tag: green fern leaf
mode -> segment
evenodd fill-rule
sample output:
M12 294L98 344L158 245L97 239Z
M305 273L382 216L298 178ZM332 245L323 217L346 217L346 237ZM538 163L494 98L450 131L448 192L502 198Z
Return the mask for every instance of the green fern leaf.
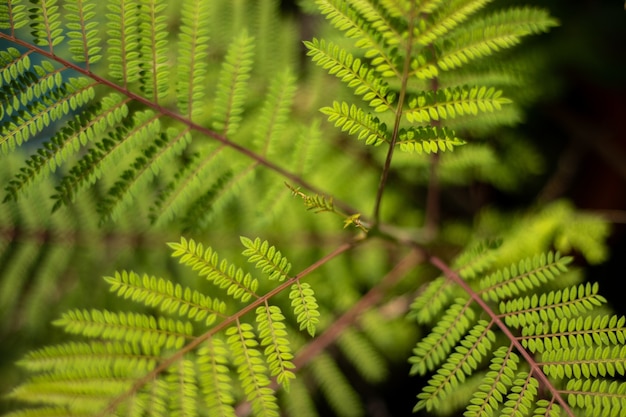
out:
M434 126L423 127L404 129L400 131L397 142L401 150L408 153L416 153L420 155L424 153L428 154L449 151L453 151L456 146L464 145L465 141L456 137L454 133L444 128L438 128Z
M306 329L309 334L313 337L315 337L316 327L319 322L319 307L310 284L298 281L292 285L289 297L296 316L296 320L299 325L300 330Z
M199 381L203 398L210 415L230 416L235 417L236 415L233 406L235 400L233 396L233 384L228 366L229 362L229 351L225 343L220 339L216 338L212 338L204 344L199 350Z
M267 241L261 241L258 237L254 241L244 236L240 237L241 242L246 249L242 252L244 256L248 257L248 262L254 263L256 268L261 270L263 273L268 275L270 280L275 280L282 281L288 278L288 273L292 266L284 256L274 246L270 246Z
M343 131L347 131L348 134L356 136L360 140L365 140L366 145L372 145L376 146L389 141L389 132L387 132L386 124L380 122L378 118L369 113L367 113L354 105L349 105L344 102L340 103L335 101L332 107L323 107L320 111L328 116L328 120Z
M460 67L473 60L486 56L503 49L509 48L518 44L523 36L543 32L556 25L556 21L544 10L531 8L512 8L494 14L484 18L475 20L464 30L446 39L444 49L437 62L440 69L447 70Z
M343 48L331 42L328 43L324 40L318 40L314 38L312 41L305 41L305 45L308 50L307 55L311 56L313 61L318 65L325 69L331 74L337 77L349 87L353 89L356 96L364 96L361 98L373 108L375 112L383 112L392 108L395 101L396 94L390 91L387 83L380 79L374 70L370 68L360 58L355 58Z
M99 22L95 18L97 13L94 9L96 6L95 2L83 0L69 0L62 5L65 10L64 17L67 21L66 25L68 30L66 32L68 39L69 50L72 54L72 59L76 62L83 62L89 65L97 62L103 57L100 54L102 48L99 45L101 40L98 36L98 28Z
M479 242L473 245L471 245L462 253L456 257L453 266L454 268L463 279L468 280L474 279L488 269L495 261L497 253L495 249L501 244L497 241L491 242Z
M77 369L89 367L100 368L126 367L134 369L138 373L147 373L156 367L159 357L146 352L133 352L128 345L117 341L107 342L96 342L87 343L83 342L71 342L59 345L49 346L28 353L20 360L19 365L33 372L57 372L67 369Z
M331 407L336 414L341 417L357 417L363 415L362 403L354 389L339 368L334 360L326 353L322 353L313 360L310 365L311 371L323 394Z
M408 314L408 318L417 320L418 323L431 323L434 318L445 308L449 305L450 300L452 300L456 289L452 282L444 277L438 277L424 286L419 294L413 301Z
M234 39L231 45L228 49L228 53L223 64L219 78L214 106L215 112L212 125L215 130L221 132L225 135L231 137L237 130L242 118L243 107L246 95L248 91L247 84L252 68L253 61L254 41L245 31L241 35Z
M510 103L510 100L502 97L502 91L491 88L484 87L460 88L447 88L433 92L425 92L409 98L409 109L405 110L405 115L408 121L414 123L428 123L432 121L444 120L468 114L475 115L481 112L486 112L491 113L501 109L503 105Z
M34 44L40 46L48 46L50 51L53 52L55 46L59 45L64 39L63 30L61 23L59 6L57 4L57 0L50 0L46 1L38 0L33 4L29 10L29 16L31 20L30 26Z
M139 75L138 79L142 93L156 104L162 104L167 97L171 81L168 62L169 58L167 19L166 9L168 5L165 0L144 0L139 8L137 37L138 43Z
M437 370L435 375L428 382L428 384L418 396L418 403L414 408L414 412L422 409L431 410L437 407L440 402L445 401L445 397L452 394L456 386L463 383L466 377L470 375L475 371L482 360L491 350L492 343L496 341L496 336L490 329L490 325L487 321L479 320L458 344L455 348L453 353L448 356L444 364Z
M605 298L598 294L599 285L588 283L575 286L563 290L553 291L546 294L528 296L510 300L500 303L500 312L508 326L517 328L531 324L536 324L542 322L551 322L558 319L575 317L590 311L606 302Z
M440 38L457 27L460 24L469 18L473 13L482 8L492 0L459 0L448 2L438 1L427 3L421 6L423 10L422 11L433 15L432 19L427 20L425 19L419 20L418 26L415 30L415 41L425 46Z
M513 382L511 391L507 396L507 398L503 405L502 414L503 416L512 417L519 415L525 415L529 414L533 407L534 402L538 392L539 385L538 381L527 372L519 372Z
M295 85L296 78L290 69L287 69L278 73L271 81L266 98L261 111L254 137L254 142L258 147L263 155L272 155L276 154L275 147L280 135L284 130L293 101L296 90Z
M513 383L518 365L519 361L519 357L512 351L511 347L502 346L494 351L491 361L490 369L485 375L481 382L483 382L475 392L464 414L465 417L492 417L502 405Z
M365 380L371 383L378 383L384 381L388 374L387 364L381 355L363 333L358 332L353 329L347 329L341 335L337 342L344 355L352 364Z
M567 393L568 403L573 407L577 407L583 409L586 415L600 416L604 417L613 416L623 416L626 409L626 383L622 382L605 380L586 380L574 379L569 381L565 389Z
M71 78L65 83L58 71L46 79L47 90L33 86L31 93L27 92L22 95L22 103L14 96L13 106L21 111L13 113L13 109L8 109L4 106L6 112L12 115L9 121L2 126L0 143L3 153L7 154L33 137L41 133L47 126L83 106L95 97L93 86L86 78ZM39 73L45 71L49 73L54 70L47 65L34 69Z
M366 14L363 16L345 0L316 0L319 10L335 27L344 32L346 37L356 39L355 46L365 50L365 58L381 58L373 62L379 63L377 70L385 76L392 76L400 73L395 64L389 60L389 45L394 45L402 41L402 37L388 23L376 16L375 9L363 2L359 8ZM370 19L369 25L365 19Z
M626 318L613 315L602 315L594 318L590 316L558 319L548 323L530 324L522 328L522 334L520 338L522 345L532 353L555 349L585 347L595 344L605 346L617 344L623 345L626 341Z
M187 130L177 132L174 128L170 128L167 133L162 133L158 139L153 139L152 145L144 150L142 155L137 158L130 168L122 173L121 177L110 189L107 196L98 208L103 220L107 218L117 220L123 210L131 204L135 197L141 194L150 184L163 168L175 162L175 158L182 153L191 140L191 136Z
M233 358L233 363L237 370L239 379L247 399L251 403L253 411L256 415L263 416L278 416L278 406L272 389L268 387L270 380L267 374L268 370L264 360L261 357L261 352L257 349L258 343L255 339L256 336L251 325L246 323L237 323L237 325L226 330L227 341Z
M0 29L6 30L10 30L12 36L16 30L28 24L26 5L22 4L20 0L15 0L11 2L2 3L0 6Z
M170 314L177 314L182 317L197 321L204 321L207 326L213 324L219 316L223 316L227 305L219 299L213 299L199 292L164 279L146 275L141 276L133 272L122 271L122 273L116 272L113 277L104 277L105 281L111 285L110 290L121 297L145 304L150 307L157 307L164 312Z
M64 328L66 332L82 335L86 337L125 341L129 343L140 343L145 346L172 348L180 348L193 333L193 328L189 322L176 321L171 319L159 318L136 313L116 313L107 311L75 309L63 314L60 319L55 320L54 324Z
M218 254L211 247L207 247L205 251L202 243L197 243L192 239L181 238L180 242L167 243L174 251L171 255L176 258L180 258L179 262L192 268L192 270L197 271L200 277L205 277L217 287L225 290L228 295L243 302L248 301L251 297L258 298L255 292L258 287L258 281L249 274L229 263L225 260L219 261Z
M80 148L92 142L109 128L120 122L128 115L128 107L119 95L113 94L102 98L97 104L86 109L71 120L54 136L33 154L30 158L5 188L6 192L5 201L17 200L20 194L25 193L34 186L40 183L51 174L56 172L57 168L79 152Z
M257 330L260 338L260 345L265 348L264 353L266 358L266 362L271 376L276 378L276 381L288 392L290 388L290 381L295 379L293 357L289 342L287 338L288 334L284 322L285 318L278 306L270 306L266 304L257 308L256 313Z
M543 372L548 376L553 376L561 379L566 378L583 378L614 377L626 374L626 346L597 346L593 346L574 348L562 348L543 353L538 364L542 366Z
M202 103L206 98L206 82L208 66L206 59L208 55L209 26L204 23L209 20L210 8L207 3L199 0L188 0L181 3L181 25L179 34L177 67L177 105L180 112L187 115L192 121L202 114Z
M421 339L413 350L413 356L408 360L412 365L410 373L423 375L437 367L447 356L468 330L472 327L475 315L473 311L465 300L459 299L452 305L447 310L443 316L432 330L430 334Z
M563 257L558 253L549 252L547 255L543 254L532 259L528 258L508 267L480 280L481 289L481 293L484 299L490 299L496 302L504 298L510 297L537 287L553 279L567 270L566 265L572 261L572 257Z
M119 126L93 148L75 165L56 188L57 193L52 198L57 201L53 207L54 211L64 204L68 204L74 200L77 193L95 182L100 177L102 173L119 167L120 163L124 162L128 154L144 145L154 136L160 132L160 122L157 116L151 111L133 113L133 120L131 126Z
M115 80L122 82L125 88L130 83L137 81L141 70L139 39L139 18L140 8L134 3L122 0L112 0L107 3L107 9L111 12L106 14L107 20L107 34L109 37L107 40L107 57L109 62L108 67L110 77Z

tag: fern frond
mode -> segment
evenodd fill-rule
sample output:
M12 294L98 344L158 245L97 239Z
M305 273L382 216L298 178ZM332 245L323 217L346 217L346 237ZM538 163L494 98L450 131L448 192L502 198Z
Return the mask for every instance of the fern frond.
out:
M172 257L179 258L179 262L190 267L197 272L200 277L204 277L219 288L224 289L228 295L243 302L248 301L251 297L258 298L255 292L258 287L258 281L249 274L229 263L225 260L220 261L217 253L210 247L205 248L201 243L197 243L192 239L187 240L182 236L180 242L171 242L167 244L173 249Z
M83 62L87 64L87 68L91 64L98 62L103 57L100 53L102 49L99 45L101 40L98 36L98 31L99 21L95 18L97 14L95 10L96 5L93 1L83 0L71 0L64 2L63 7L66 12L63 17L67 20L66 25L68 29L66 33L68 38L69 51L73 54L72 59L77 62Z
M309 365L312 374L324 396L335 413L340 417L357 417L363 415L362 403L354 389L339 368L334 360L326 353L322 353L315 358Z
M236 368L241 385L248 401L250 401L255 414L265 416L278 416L278 406L272 390L269 386L270 380L267 374L268 370L264 360L261 357L261 352L257 349L258 343L255 339L256 336L251 325L246 323L237 323L237 325L226 330L227 341L233 358L233 364Z
M95 182L102 174L115 168L135 149L143 147L153 136L158 135L160 128L160 122L158 116L151 111L133 113L133 120L129 126L119 126L93 148L73 167L56 188L56 193L52 197L56 201L53 209L55 210L74 201L76 194Z
M465 251L456 257L453 266L460 276L466 280L471 280L477 277L489 268L494 263L496 256L496 249L501 243L497 241L487 242L482 241L468 247Z
M263 273L268 275L270 280L275 280L282 281L288 278L288 273L292 266L288 261L275 246L270 246L267 241L261 241L258 237L254 241L244 236L240 237L241 242L246 249L242 252L244 256L248 257L248 262L255 263L255 267L262 270Z
M430 323L443 309L447 307L454 296L456 289L452 282L445 277L441 276L433 280L424 286L421 291L411 304L408 318L417 320L418 323Z
M177 105L180 112L187 115L192 121L202 114L202 101L206 99L206 82L208 66L206 60L208 53L209 28L206 24L210 14L210 8L208 4L199 0L187 0L182 2L181 9L181 24L178 45L178 69L176 90L177 94Z
M20 360L19 365L33 372L52 371L63 369L82 368L90 367L99 368L126 367L134 369L139 373L145 373L155 368L159 358L147 352L136 353L128 345L121 342L100 342L96 341L91 343L79 342L71 342L59 345L48 346L28 353Z
M284 322L285 318L278 306L270 306L266 304L257 308L256 313L257 330L259 335L260 345L265 348L264 353L270 374L288 392L290 388L291 380L295 379L295 375L293 371L296 368L292 361L294 357L291 350L290 344L287 338L288 334Z
M383 381L387 376L388 372L387 365L384 359L364 334L352 329L346 329L341 335L337 341L339 347L345 356L366 381L374 383Z
M465 417L488 417L493 416L502 405L513 383L518 368L519 358L512 350L512 347L501 346L493 352L493 356L490 363L490 369L485 375L481 384L475 392L464 414Z
M122 82L125 87L139 79L141 69L139 38L139 19L140 8L133 2L125 0L112 0L107 3L107 9L111 12L106 14L107 20L107 34L109 37L107 40L107 52L109 76L113 79Z
M442 366L437 370L435 375L428 381L428 385L424 387L422 393L418 394L418 403L414 408L414 412L422 409L431 410L437 407L440 401L445 401L446 396L452 394L456 386L463 383L466 377L470 375L476 370L483 359L491 350L492 345L496 339L495 333L490 330L491 324L484 320L479 320L468 332L455 348L453 353L449 355Z
M138 79L142 93L156 104L162 104L167 97L171 81L168 62L169 58L168 43L167 16L165 12L168 6L165 0L143 0L139 8L137 36L138 43L139 75Z
M455 303L450 306L429 335L422 338L413 350L413 356L408 360L412 365L410 373L423 375L436 368L439 364L443 362L454 347L463 337L468 330L472 327L475 315L468 302L462 299L458 299Z
M180 348L193 333L193 326L188 322L177 321L172 319L158 318L137 313L117 313L109 311L75 309L63 314L60 319L56 320L52 323L63 328L67 333L78 334L88 337L124 341L128 343L140 343L145 346L172 348Z
M391 55L389 52L390 46L394 46L403 41L401 35L387 22L374 14L376 10L363 3L360 9L366 13L363 17L354 7L344 0L316 0L319 10L335 27L344 32L346 37L355 39L355 46L365 50L365 58L375 58L373 63L377 65L377 71L382 73L383 77L392 76L400 74L397 64L389 59ZM366 19L374 20L368 23Z
M573 348L597 345L607 346L616 344L623 345L626 341L626 318L612 315L593 316L557 319L549 323L530 324L522 328L522 334L519 338L523 346L533 353L548 350L564 348Z
M368 30L371 34L376 33L384 38L387 45L392 46L402 45L405 40L402 33L398 30L399 22L391 18L388 14L388 10L391 9L391 16L395 12L395 18L408 16L405 14L398 17L397 12L399 5L396 3L395 11L393 6L386 4L381 7L379 5L361 1L351 3L353 7L368 24ZM379 52L370 52L371 55ZM363 46L367 48L368 45Z
M453 35L445 40L442 53L437 60L437 65L444 71L460 67L475 59L490 55L500 50L508 48L518 44L523 36L544 32L556 25L556 22L545 10L525 7L527 8L511 8L474 21L462 31Z
M229 47L225 60L222 66L217 87L214 105L215 111L212 124L213 129L222 133L227 136L232 136L237 130L242 118L243 107L248 89L247 87L253 62L254 43L254 39L244 31L241 35L237 36Z
M48 46L51 53L54 51L54 47L60 44L64 40L63 29L61 25L61 16L57 0L50 0L46 1L38 1L34 3L29 10L29 16L31 20L30 26L32 30L31 34L33 37L33 44L40 46Z
M148 146L136 160L132 163L130 168L122 173L120 178L109 190L107 195L98 208L103 220L109 218L117 221L121 212L131 204L133 200L149 187L151 183L163 168L175 162L175 158L180 155L191 141L191 136L187 129L179 132L171 128L165 133L161 133L160 137L153 139L152 145Z
M289 296L297 322L301 331L305 329L313 338L315 335L316 327L319 322L319 307L310 284L298 281L292 285Z
M385 81L378 77L375 70L371 68L359 58L354 58L353 55L334 43L314 38L312 41L305 41L305 45L308 50L307 55L311 56L313 61L319 66L327 70L329 74L334 75L349 87L353 89L356 96L360 96L371 107L373 107L375 112L383 112L392 108L396 98L396 94L389 90L389 86Z
M196 366L195 361L185 359L178 362L173 366L168 369L169 373L164 380L168 382L168 390L173 394L170 398L167 410L173 416L194 416L199 415L198 410L198 385L197 381L199 376Z
M64 373L40 374L27 383L17 388L11 393L10 398L34 403L45 403L53 405L63 405L66 410L66 415L88 415L89 411L105 405L107 398L120 395L132 385L133 375L128 369L111 370L95 372L88 368L79 368Z
M397 143L402 151L409 153L416 153L420 155L424 153L428 154L449 151L453 151L456 146L464 145L466 142L456 136L454 132L443 128L438 128L434 126L426 126L424 127L410 128L401 130L398 137Z
M458 0L447 2L437 1L432 4L427 3L422 7L424 12L434 15L431 20L420 20L415 30L415 41L420 44L425 46L440 38L455 28L470 17L473 13L482 8L492 0Z
M0 29L6 30L10 30L12 37L15 33L15 30L24 26L28 23L26 4L21 4L20 0L0 4Z
M17 96L13 96L15 100L14 104L17 111L13 114L13 110L5 107L5 111L12 115L2 126L1 131L0 146L3 153L7 154L25 142L39 134L53 122L58 121L71 112L83 107L95 97L94 86L87 78L71 78L67 81L63 81L59 71L47 78L48 89L41 89L34 85L30 94L27 90L22 97L23 103L18 102ZM47 65L34 69L39 73L44 71L50 73L55 70Z
M432 121L445 120L449 118L453 119L459 116L468 115L476 115L480 112L487 113L492 113L503 108L502 106L511 102L509 99L502 97L502 91L491 87L488 88L484 86L480 87L479 86L468 88L447 88L439 90L435 92L430 91L421 93L409 98L409 109L404 111L407 120L412 123L428 123Z
M587 283L561 290L514 299L500 303L500 312L508 326L517 328L531 324L536 324L542 322L551 322L558 319L575 317L590 311L606 302L605 298L598 294L599 288L598 284Z
M260 150L262 155L270 156L275 153L275 145L285 127L296 90L295 83L296 80L290 68L277 73L275 77L271 80L267 95L264 101L254 134L254 142Z
M598 379L599 380L590 380L572 379L568 383L565 389L570 406L581 408L588 415L607 417L610 416L623 416L626 409L626 383L622 382Z
M507 396L502 412L503 416L511 417L519 415L527 415L534 408L533 405L538 392L539 386L537 379L533 378L531 374L527 372L519 372L513 381L511 391Z
M573 260L571 257L561 257L560 253L548 252L548 254L542 254L533 258L528 258L488 276L480 280L481 294L484 299L489 299L497 302L504 298L508 298L531 289L536 288L545 283L554 279L559 275L567 270L566 266Z
M169 314L177 314L182 317L197 321L203 321L208 326L214 323L219 316L223 316L227 305L221 300L207 296L199 292L164 279L146 275L141 276L133 272L122 271L122 273L116 272L113 276L104 277L105 281L111 285L110 290L121 297L145 304L149 307L157 307L162 311Z
M235 400L233 396L233 383L228 366L230 354L226 344L220 338L211 338L199 349L198 356L199 354L198 364L200 372L199 377L199 381L204 401L210 415L231 416L236 416L233 406Z
M348 134L356 136L358 140L365 140L366 145L371 145L378 146L384 142L388 142L390 133L387 130L386 124L381 122L378 118L369 113L367 113L353 104L349 106L346 102L341 102L333 101L333 107L324 107L319 111L328 116L328 121L333 123L343 131L347 131Z
M582 378L613 377L624 375L626 374L626 346L619 346L594 346L574 348L562 348L543 353L538 364L542 366L543 372L548 376L553 376L561 379L565 377L578 379Z
M80 148L94 141L108 129L121 122L128 114L128 107L119 94L111 94L102 98L97 104L86 109L71 120L51 138L49 142L45 142L26 162L26 164L5 187L6 192L5 201L15 200L33 186L40 183L51 174L56 172L57 168L79 152Z

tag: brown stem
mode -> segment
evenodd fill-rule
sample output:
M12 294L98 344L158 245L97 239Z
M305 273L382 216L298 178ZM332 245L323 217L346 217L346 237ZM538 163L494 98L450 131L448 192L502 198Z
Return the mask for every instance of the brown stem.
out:
M394 151L397 141L400 129L400 124L403 114L403 110L411 65L411 56L412 52L415 20L415 3L412 2L410 14L408 18L408 24L405 56L398 101L395 113L394 126L390 144L378 187L373 214L372 219L373 223L372 227L375 229L380 221L380 210L383 195L390 169Z

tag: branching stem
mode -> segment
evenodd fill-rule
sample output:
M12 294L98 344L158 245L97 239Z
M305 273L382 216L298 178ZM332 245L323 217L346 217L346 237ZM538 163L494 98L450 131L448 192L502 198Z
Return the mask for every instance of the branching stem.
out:
M155 379L157 375L161 374L173 364L221 331L233 324L250 312L255 310L259 306L264 304L268 300L278 294L283 292L297 281L308 275L333 259L356 246L360 242L355 240L343 244L296 275L255 300L205 333L199 336L167 358L151 371L137 381L123 394L119 396L109 403L96 417L104 417L108 415L114 414L115 410L126 400L137 393L146 384Z
M535 359L522 345L518 339L502 321L499 315L495 313L489 305L454 271L444 262L436 256L431 256L429 260L431 264L439 269L450 279L459 286L470 296L472 300L478 304L483 311L489 315L491 319L499 328L525 360L531 369L530 374L534 375L542 386L550 391L552 396L559 404L569 417L575 417L575 416L568 403L560 394L560 393L543 372Z

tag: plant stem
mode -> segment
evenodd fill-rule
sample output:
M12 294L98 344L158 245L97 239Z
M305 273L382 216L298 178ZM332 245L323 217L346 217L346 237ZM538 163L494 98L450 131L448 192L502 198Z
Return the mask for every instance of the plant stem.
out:
M395 113L394 126L390 144L378 187L372 219L372 227L375 229L380 221L380 211L382 198L388 177L390 169L394 151L397 141L400 129L400 123L402 119L404 103L406 97L406 93L411 65L411 57L412 53L415 19L415 3L412 1L410 14L408 20L406 47L404 63L402 72L401 85L398 101Z

